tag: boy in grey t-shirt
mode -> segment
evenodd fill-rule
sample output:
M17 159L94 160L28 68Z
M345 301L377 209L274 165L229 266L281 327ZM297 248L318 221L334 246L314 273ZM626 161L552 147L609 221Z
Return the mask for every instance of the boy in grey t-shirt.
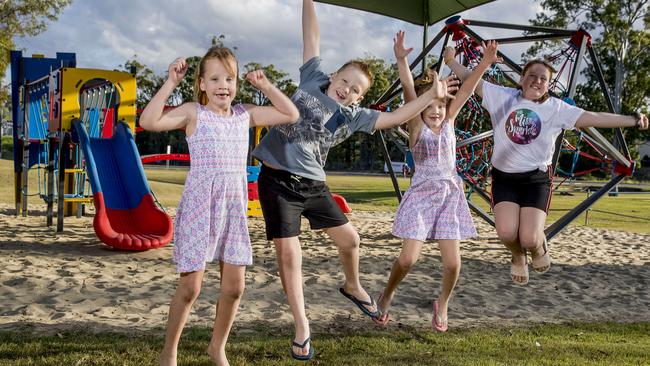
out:
M375 318L379 316L376 304L359 283L359 236L333 199L325 183L326 176L323 168L330 148L343 141L356 131L372 133L376 130L395 127L416 116L435 99L448 96L448 89L445 81L436 83L432 88L417 99L390 113L384 113L356 106L373 82L367 63L351 60L330 76L321 70L319 54L320 35L313 0L303 0L302 24L303 28L303 65L301 69L299 88L292 98L300 113L300 118L295 124L271 128L252 154L263 163L258 183L260 201L266 225L267 239L274 242L279 264L280 275L295 322L295 337L292 344L291 356L299 360L307 360L313 357L314 351L310 344L309 324L305 312L301 266L301 252L299 239L301 215L309 219L311 229L323 229L336 243L345 276L345 283L339 292L355 303L366 315ZM452 92L457 87L448 87Z

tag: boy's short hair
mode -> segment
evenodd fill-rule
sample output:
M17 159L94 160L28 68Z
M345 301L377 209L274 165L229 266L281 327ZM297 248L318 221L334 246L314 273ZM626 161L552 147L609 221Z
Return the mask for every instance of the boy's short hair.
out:
M373 85L374 80L374 76L371 70L370 64L364 61L360 60L350 60L340 67L337 71L337 73L349 67L355 67L361 71L369 80L369 87ZM363 93L367 92L367 90Z

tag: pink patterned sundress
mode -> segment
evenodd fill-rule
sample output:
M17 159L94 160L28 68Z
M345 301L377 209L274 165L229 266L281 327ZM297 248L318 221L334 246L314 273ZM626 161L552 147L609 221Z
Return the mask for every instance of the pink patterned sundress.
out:
M442 239L448 239L459 240L469 238L477 235L465 196L461 178L457 175L455 158L456 140L453 127L448 121L444 121L439 135L424 126L417 142L411 150L414 158L415 170L410 188L405 193L397 211L392 231L393 235L405 239L414 239L420 241Z
M184 189L175 220L173 260L177 265L177 272L191 272L205 268L206 263L216 260L235 265L252 265L252 252L247 222L247 175L246 171L249 136L249 114L242 105L232 106L232 116L220 116L200 104L197 111L197 124L195 132L187 138L191 161L190 169L186 179Z

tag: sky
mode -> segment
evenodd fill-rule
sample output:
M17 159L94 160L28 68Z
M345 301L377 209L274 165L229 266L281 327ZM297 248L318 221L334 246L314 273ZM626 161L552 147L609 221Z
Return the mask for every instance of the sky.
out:
M77 67L113 69L133 58L153 69L158 74L166 72L168 64L178 57L202 56L209 47L213 36L224 34L226 46L237 47L236 54L241 66L254 60L264 65L273 64L279 69L288 73L295 82L298 78L298 69L302 63L301 12L301 0L195 0L191 1L171 0L76 0L62 12L57 21L49 24L46 31L34 37L15 38L15 44L25 55L42 54L46 57L55 57L56 52L76 52ZM392 39L397 30L406 30L406 45L421 49L423 27L387 17L326 4L315 3L321 31L321 54L325 71L334 71L348 59L370 55L393 62ZM531 0L498 0L459 14L465 18L515 24L528 24L541 9L538 2ZM490 28L474 28L485 38L520 35L511 31L501 31ZM503 46L502 50L517 62L526 46ZM444 25L440 22L429 27L430 38L438 33ZM10 82L7 71L4 83ZM413 51L411 60L417 55Z

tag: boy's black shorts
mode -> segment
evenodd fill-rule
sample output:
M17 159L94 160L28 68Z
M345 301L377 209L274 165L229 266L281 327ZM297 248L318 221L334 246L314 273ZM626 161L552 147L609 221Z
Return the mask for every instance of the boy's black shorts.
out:
M552 180L552 175L550 167L547 171L542 171L538 169L532 171L520 173L507 173L492 167L492 207L499 203L504 201L516 203L521 207L535 207L547 213L550 204Z
M312 229L321 229L339 226L347 223L348 219L343 213L332 196L325 182L314 180L299 176L283 170L278 170L262 165L258 181L259 198L266 225L267 240L298 236L300 232L301 220L301 214L308 219Z

